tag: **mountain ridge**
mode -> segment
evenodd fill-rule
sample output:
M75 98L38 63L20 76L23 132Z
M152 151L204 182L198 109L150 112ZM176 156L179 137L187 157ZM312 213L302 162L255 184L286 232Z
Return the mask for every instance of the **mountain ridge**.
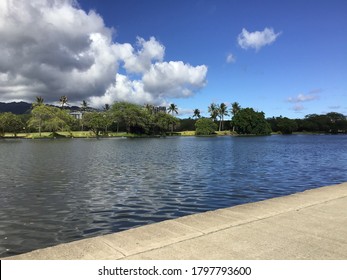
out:
M31 110L32 106L32 103L29 103L22 101L18 102L10 102L8 103L4 102L0 102L0 113L9 112L19 115L22 114L29 114ZM70 110L75 111L81 110L81 108L77 106L66 106L65 108ZM57 107L59 106L49 105L52 106Z

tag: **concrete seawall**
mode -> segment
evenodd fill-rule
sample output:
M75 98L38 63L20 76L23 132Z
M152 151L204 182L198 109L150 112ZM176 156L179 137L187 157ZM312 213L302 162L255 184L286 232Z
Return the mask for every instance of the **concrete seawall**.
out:
M84 259L88 260L145 259L292 259L347 259L347 183L319 188L283 197L192 215L98 237L86 239L38 250L8 258L14 260L52 260L61 259L65 260Z

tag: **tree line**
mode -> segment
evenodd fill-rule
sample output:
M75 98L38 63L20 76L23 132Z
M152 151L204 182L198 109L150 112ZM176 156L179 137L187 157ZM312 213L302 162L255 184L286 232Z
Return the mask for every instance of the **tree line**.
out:
M332 134L343 133L347 133L347 117L340 113L335 112L331 112L326 114L311 114L307 115L302 119L290 119L282 116L269 118L267 120L270 125L273 132L278 132L284 134L291 134L294 132L329 133Z
M88 106L87 102L83 100L80 107L81 115L80 120L72 117L66 107L69 101L65 95L59 98L60 108L45 104L42 97L37 97L32 106L30 114L24 115L16 115L8 112L0 114L0 136L4 136L6 132L16 135L21 132L38 132L40 136L43 131L50 132L54 135L61 131L91 131L97 137L113 132L122 132L151 135L163 135L180 130L195 130L197 135L213 135L217 130L221 131L226 130L236 134L247 135L267 135L272 132L286 134L290 134L294 132L347 133L347 118L342 114L334 112L321 115L315 114L308 115L303 119L290 119L282 116L278 117L266 118L264 112L258 112L251 108L242 108L238 102L232 103L230 109L225 103L217 104L212 102L208 108L209 117L202 117L200 109L194 109L192 117L188 119L179 119L174 116L179 113L176 104L171 104L167 109L149 104L142 106L126 102L116 102L112 105L106 104L102 110L96 110ZM231 116L231 120L225 120L225 116Z
M238 102L235 102L231 104L230 110L225 103L217 104L212 102L208 108L210 116L209 118L201 118L200 110L195 108L193 116L196 120L195 126L197 135L209 135L213 134L217 130L222 131L226 129L230 130L234 133L245 135L267 135L271 133L271 128L269 124L265 119L265 115L264 112L257 112L252 108L242 108ZM231 121L225 121L224 117L232 115Z
M197 121L193 123L191 120L181 120L181 128L186 129L193 129L194 124L198 134L213 134L216 129L220 131L224 129L231 130L239 134L266 135L270 134L271 132L285 134L291 134L294 132L325 133L335 134L340 133L347 133L347 117L340 113L332 112L325 114L313 114L307 115L302 119L290 119L282 116L269 118L265 119L265 115L264 112L257 112L252 108L241 108L240 103L234 102L229 110L225 103L217 104L212 102L208 108L208 111L210 115L208 119L201 117L200 109L195 109L192 118ZM231 120L227 121L224 121L224 116L232 116Z
M179 119L173 115L178 113L176 104L171 104L167 111L158 111L155 106L149 104L142 106L126 102L115 102L113 105L105 104L103 110L96 110L89 107L87 102L83 101L81 105L81 118L77 119L70 115L70 111L65 108L68 101L66 95L60 98L61 108L45 104L42 97L37 97L35 102L32 104L32 108L30 114L24 116L16 115L12 113L4 113L0 114L0 136L4 136L5 132L12 133L16 136L21 132L38 132L40 137L43 131L47 132L51 132L53 136L61 131L92 131L96 137L107 134L109 132L123 132L139 134L160 135L171 133L179 127Z

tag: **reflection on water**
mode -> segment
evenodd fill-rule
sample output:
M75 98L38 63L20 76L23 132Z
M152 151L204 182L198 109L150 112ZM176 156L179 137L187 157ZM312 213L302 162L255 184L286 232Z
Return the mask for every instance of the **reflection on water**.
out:
M232 137L200 138L190 137L155 139L112 139L98 140L94 139L44 140L0 140L0 256L7 256L78 239L109 233L185 215L288 194L311 188L347 181L347 136L321 136L282 136L238 138Z

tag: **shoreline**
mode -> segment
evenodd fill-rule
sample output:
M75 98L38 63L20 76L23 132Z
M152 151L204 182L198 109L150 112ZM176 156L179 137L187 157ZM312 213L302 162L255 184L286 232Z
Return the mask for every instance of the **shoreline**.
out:
M5 258L9 260L27 260L31 259L44 260L70 260L79 259L92 260L161 259L271 259L347 259L347 218L345 214L347 210L347 182L313 189L286 196L236 206L182 217L106 235L84 239Z
M47 140L62 139L98 139L121 138L152 138L179 137L226 137L251 137L274 136L289 136L312 135L347 135L342 133L336 134L322 133L318 132L314 133L300 132L296 132L292 134L288 134L272 133L268 135L252 135L236 134L232 132L228 131L216 131L216 133L211 135L195 135L195 131L183 131L165 134L166 135L155 135L137 134L122 132L119 133L111 132L107 135L100 135L97 137L90 131L81 132L80 130L76 132L62 132L56 133L56 136L53 136L51 132L42 132L43 136L38 136L39 133L21 133L17 136L10 135L0 136L0 140L4 140L9 139L14 140L18 139L33 140L39 140L43 139Z

